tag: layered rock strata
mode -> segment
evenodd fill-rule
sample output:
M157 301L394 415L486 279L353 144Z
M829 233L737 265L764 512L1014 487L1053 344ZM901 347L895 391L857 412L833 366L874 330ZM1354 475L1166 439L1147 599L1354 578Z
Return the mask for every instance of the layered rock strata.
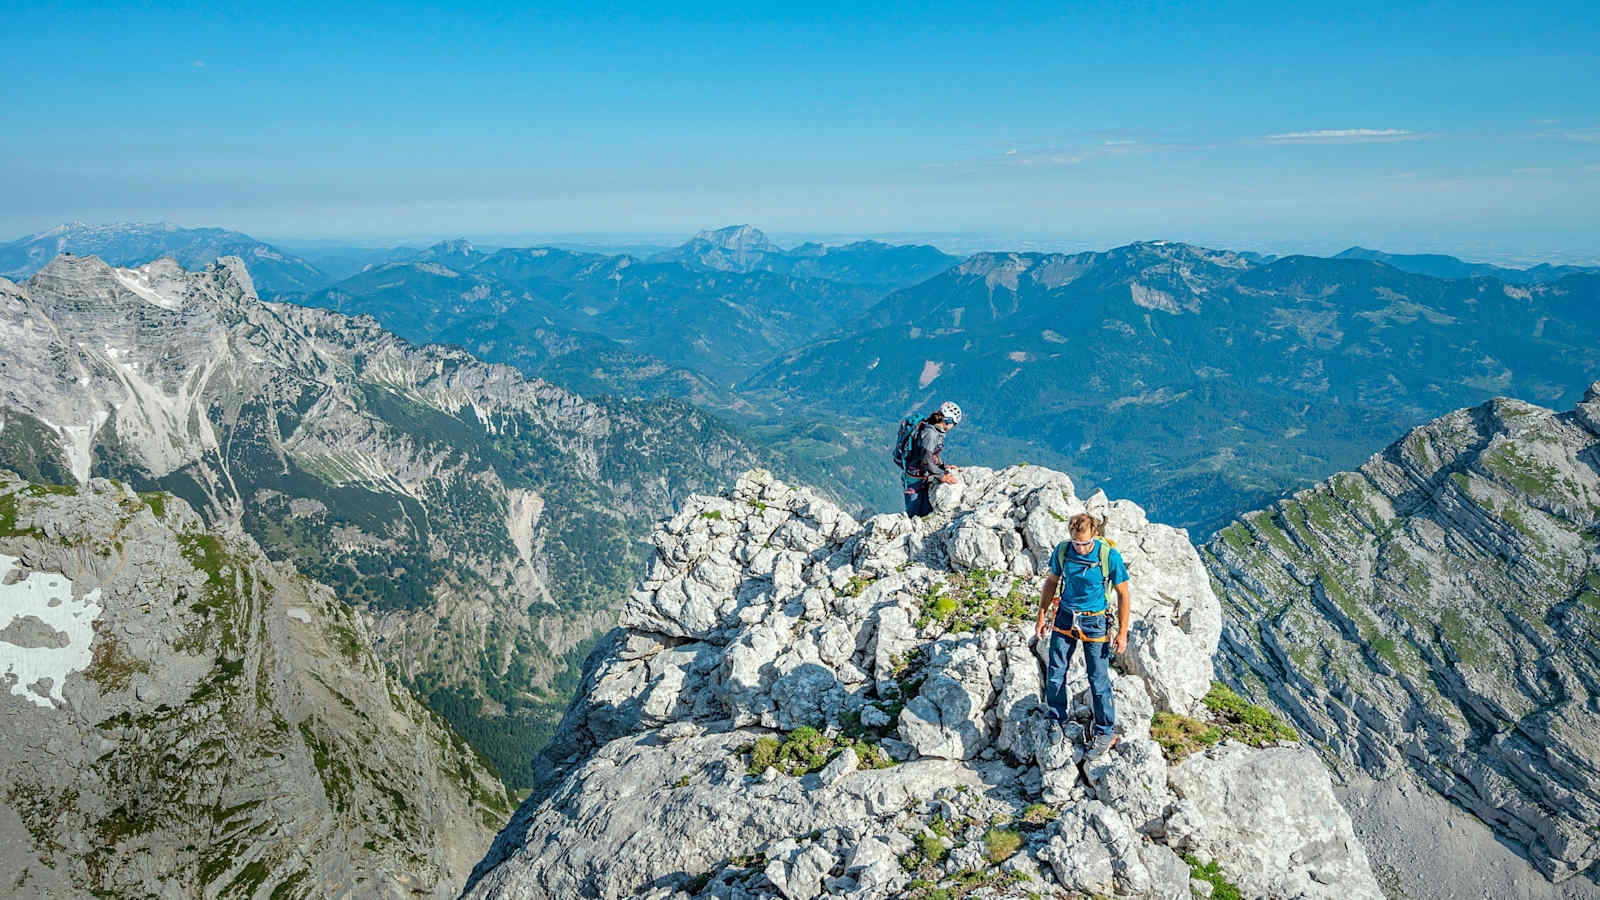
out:
M0 472L0 863L6 896L189 897L454 897L511 804L495 776L460 738L384 671L362 620L327 588L265 558L249 537L209 531L183 500L157 493L140 495L100 478L78 488L37 486Z
M1324 769L1310 751L1293 745L1255 749L1227 742L1171 766L1149 733L1153 713L1201 714L1221 625L1219 606L1185 532L1149 522L1136 504L1077 497L1069 477L1037 467L962 470L963 484L936 491L936 516L920 521L884 514L861 524L817 495L752 471L725 497L696 496L655 532L652 569L626 605L621 624L590 657L582 687L545 756L546 778L497 839L466 892L470 897L882 897L982 882L996 897L1062 891L1124 897L1189 897L1192 860L1214 862L1250 896L1378 898L1380 894ZM1032 628L1041 567L1074 512L1098 509L1130 568L1136 617L1114 682L1122 742L1102 759L1084 764L1075 725L1063 736L1048 729L1041 700L1042 667ZM1075 712L1088 716L1081 663L1074 673Z
M1228 613L1218 669L1240 690L1283 711L1337 769L1383 778L1413 777L1478 816L1552 880L1600 872L1600 615L1600 383L1595 383L1575 410L1559 413L1513 400L1498 400L1448 415L1414 430L1361 466L1235 522L1204 547L1203 556ZM1404 842L1403 830L1383 839Z

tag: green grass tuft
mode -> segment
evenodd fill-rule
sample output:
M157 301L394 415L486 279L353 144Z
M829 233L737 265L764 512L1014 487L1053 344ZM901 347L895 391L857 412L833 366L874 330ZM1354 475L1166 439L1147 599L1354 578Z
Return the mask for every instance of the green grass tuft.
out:
M1176 763L1193 753L1215 744L1223 738L1223 732L1219 727L1184 716L1166 712L1157 712L1153 717L1150 730L1152 739L1160 745L1168 761Z
M1060 811L1052 806L1042 803L1032 803L1021 812L1020 820L1023 824L1037 827L1045 825L1059 817Z
M1020 848L1022 844L1022 835L1018 830L994 827L985 832L983 839L986 857L993 863L998 864L1014 855Z
M1191 854L1186 854L1183 858L1190 867L1192 878L1209 882L1213 886L1212 900L1242 900L1243 896L1241 890L1224 876L1218 863L1214 860L1203 865Z

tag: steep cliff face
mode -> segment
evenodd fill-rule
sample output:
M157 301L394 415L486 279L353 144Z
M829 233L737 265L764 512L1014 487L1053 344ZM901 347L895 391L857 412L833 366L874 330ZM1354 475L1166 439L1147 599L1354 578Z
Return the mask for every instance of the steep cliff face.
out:
M885 514L861 524L812 492L751 472L725 497L696 496L655 532L653 567L627 604L620 627L590 656L583 684L546 756L547 774L476 870L468 897L929 897L936 891L1018 897L1047 892L1188 899L1193 872L1207 864L1250 896L1377 898L1381 896L1325 770L1309 750L1256 735L1255 747L1218 737L1245 733L1189 718L1213 716L1211 657L1221 629L1220 609L1185 532L1153 523L1131 502L1077 497L1067 476L1036 467L962 470L963 484L936 491L937 515L923 521ZM1076 722L1062 736L1047 729L1040 697L1042 668L1032 633L1041 568L1072 515L1087 508L1100 510L1131 572L1135 618L1114 685L1122 743L1100 760L1084 762ZM1081 663L1071 684L1080 720L1089 713ZM1210 747L1183 758L1183 733Z
M0 463L38 481L81 482L93 473L179 494L213 523L241 523L274 558L289 560L369 613L380 655L492 755L514 783L527 779L525 746L540 743L560 711L547 690L582 658L582 646L608 623L644 555L635 536L682 492L727 481L755 459L744 443L686 406L586 399L445 346L409 346L367 318L259 301L241 262L228 258L202 272L186 272L168 259L135 269L115 269L91 257L59 257L22 286L0 281Z
M1600 597L1600 389L1597 382L1575 410L1560 414L1516 401L1498 400L1420 426L1362 466L1242 519L1219 533L1202 552L1228 613L1219 668L1231 685L1287 714L1337 769L1385 778L1409 774L1481 818L1552 880L1596 871L1600 840Z
M0 850L7 896L201 897L454 896L511 804L496 777L458 736L384 672L361 618L324 587L267 558L247 536L209 530L183 500L161 493L138 494L100 478L74 487L41 487L0 472Z

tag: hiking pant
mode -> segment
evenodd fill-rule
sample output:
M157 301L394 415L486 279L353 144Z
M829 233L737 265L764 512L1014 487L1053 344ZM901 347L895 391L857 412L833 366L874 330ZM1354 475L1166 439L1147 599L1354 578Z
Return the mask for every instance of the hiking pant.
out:
M929 493L929 484L925 481L905 486L904 491L905 513L911 517L923 517L931 514L933 510Z
M1095 735L1112 734L1114 730L1114 707L1110 675L1111 641L1080 642L1077 638L1052 631L1049 651L1045 691L1049 717L1064 722L1069 718L1070 697L1067 690L1067 673L1074 650L1082 642L1090 689ZM1078 626L1086 637L1105 637L1109 617L1105 615L1078 616ZM1057 613L1056 627L1071 630L1072 611L1063 605Z

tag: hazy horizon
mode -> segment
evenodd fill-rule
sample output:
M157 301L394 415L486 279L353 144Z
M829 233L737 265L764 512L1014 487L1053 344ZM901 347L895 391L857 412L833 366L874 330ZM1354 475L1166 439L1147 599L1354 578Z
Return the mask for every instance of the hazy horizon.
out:
M761 230L776 244L788 249L810 241L835 245L867 239L900 244L928 244L957 257L979 252L1047 252L1070 253L1105 250L1137 242L1168 240L1214 249L1282 256L1299 254L1328 257L1356 246L1396 254L1443 254L1470 262L1525 268L1543 263L1562 265L1600 265L1600 245L1564 246L1557 237L1546 245L1533 240L1513 247L1488 237L1455 241L1430 240L1423 234L1407 234L1384 240L1351 230L1348 235L1295 240L1265 229L1214 230L1192 234L1169 234L1153 227L1144 233L1052 235L1000 232L895 231L891 232L783 231L764 228L759 222L726 222L682 231L508 232L454 232L332 235L258 232L222 222L79 222L91 226L167 224L182 228L219 228L239 232L300 256L344 250L380 251L400 247L424 247L444 241L461 239L485 248L553 246L596 252L640 254L677 247L701 231L745 223ZM57 222L24 234L0 235L0 244L31 237L70 222Z
M699 229L745 221L781 237L937 235L953 249L1082 249L1156 238L1269 253L1338 251L1356 244L1392 252L1439 252L1492 263L1600 261L1600 21L1576 3L1517 9L1482 2L1410 9L1365 2L1329 8L1239 2L1200 7L1006 3L989 7L729 6L521 6L481 1L444 9L328 4L241 11L196 4L159 9L116 3L78 9L33 5L13 11L8 48L19 85L6 107L14 126L0 140L0 233L22 236L65 222L163 221L230 228L259 237L389 243L453 236L524 243L568 237L591 243L641 235L686 237Z

